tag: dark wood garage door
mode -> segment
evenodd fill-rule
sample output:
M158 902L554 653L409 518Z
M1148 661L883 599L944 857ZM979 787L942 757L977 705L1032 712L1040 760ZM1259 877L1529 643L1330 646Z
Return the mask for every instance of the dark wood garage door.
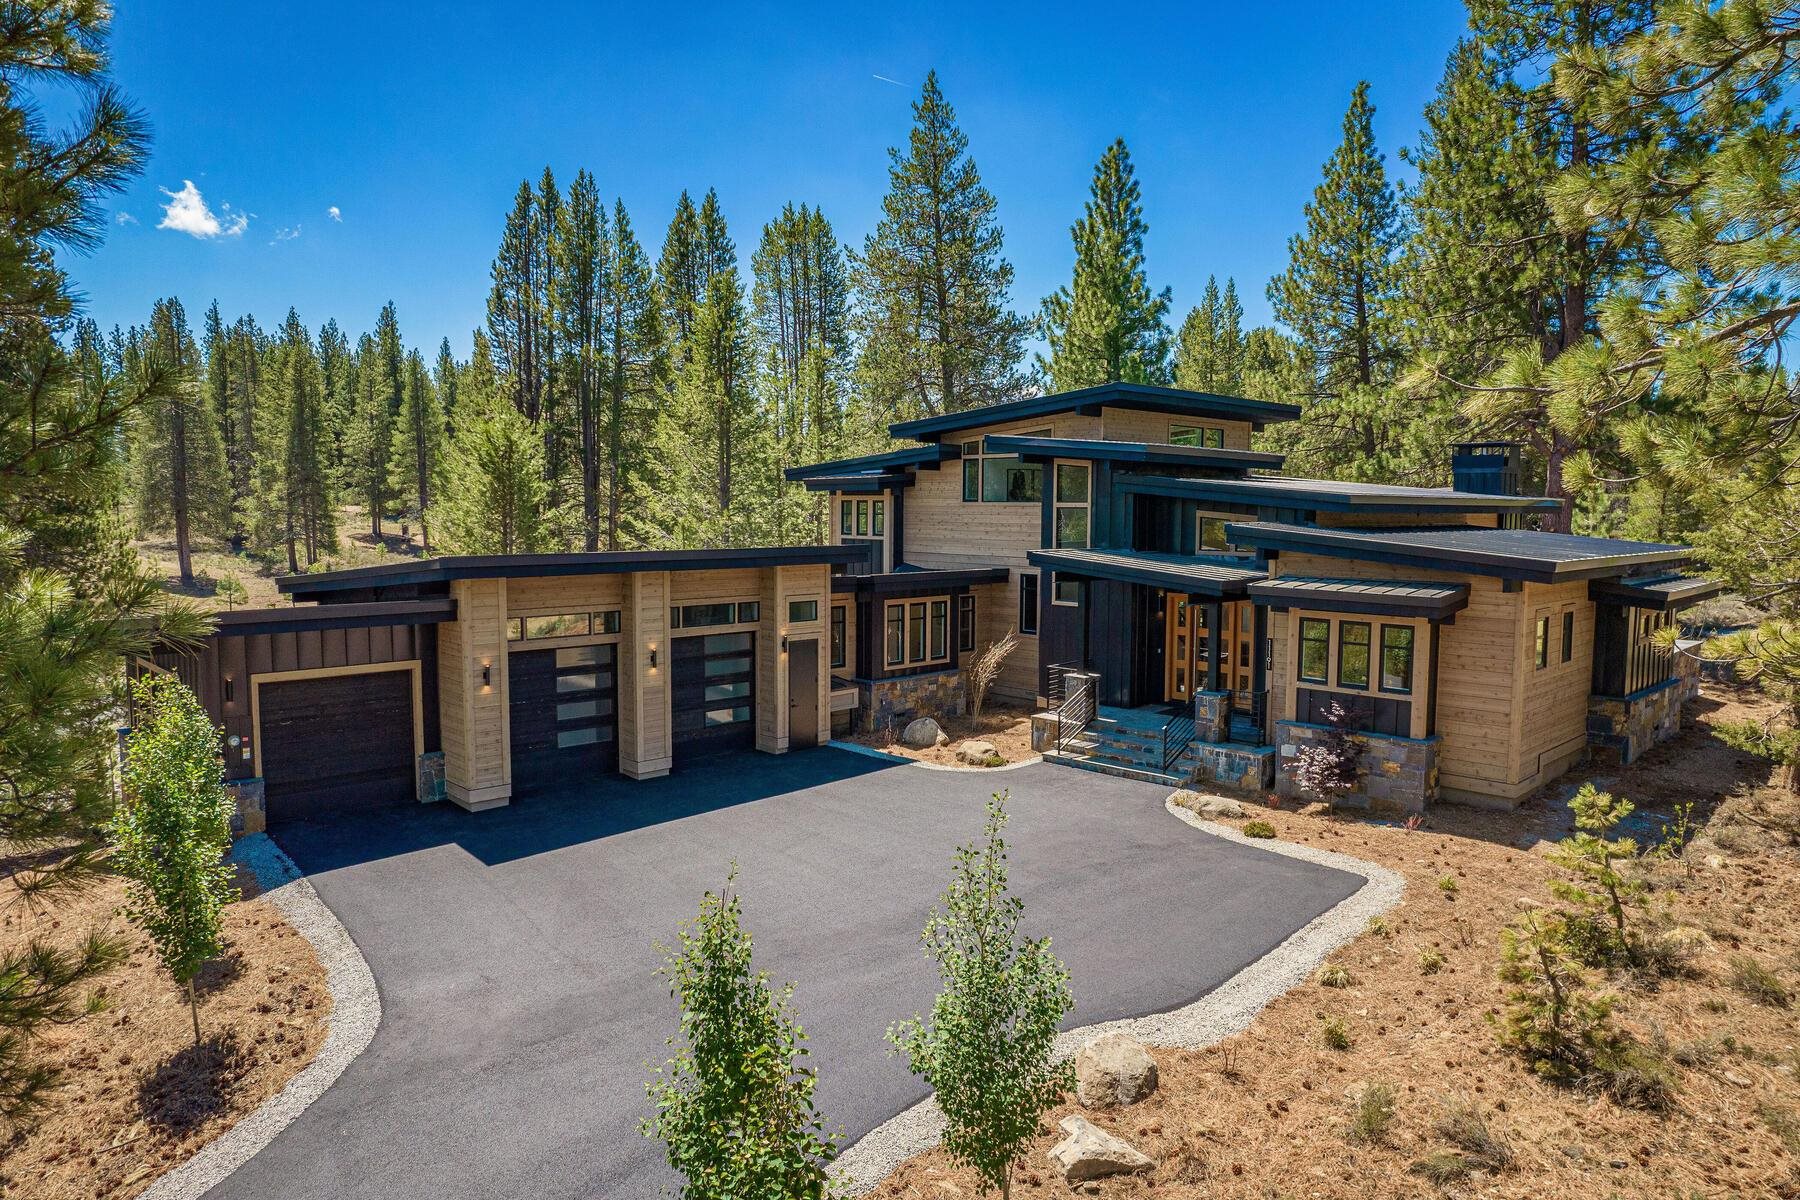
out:
M564 778L579 779L616 769L616 647L608 644L509 652L509 716L514 785L542 783Z
M672 717L675 766L695 756L753 747L755 738L755 702L754 689L755 633L743 632L680 638L673 641L673 676Z
M415 799L415 771L412 673L408 669L259 684L258 704L267 818L271 826L284 821L326 819L347 810L410 802Z

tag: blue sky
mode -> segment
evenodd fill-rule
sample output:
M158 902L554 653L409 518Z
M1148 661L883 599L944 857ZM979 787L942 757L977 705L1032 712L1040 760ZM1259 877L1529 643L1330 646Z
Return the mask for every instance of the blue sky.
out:
M102 327L144 320L156 296L179 295L196 321L210 300L275 325L292 304L314 328L331 316L352 332L371 327L381 303L394 299L407 342L431 348L446 334L460 355L484 317L489 265L516 184L550 165L563 185L586 166L606 196L621 196L653 256L680 189L717 188L745 267L761 227L787 200L821 205L843 241L858 245L878 218L889 146L904 142L920 80L935 66L999 207L1021 312L1066 280L1073 262L1067 227L1080 213L1096 159L1115 135L1128 139L1144 191L1151 284L1173 288L1176 320L1198 299L1208 275L1235 276L1251 323L1268 319L1263 285L1279 269L1357 79L1371 80L1380 144L1395 172L1465 17L1456 0L1272 5L817 5L620 7L513 0L506 5L262 3L199 12L191 2L117 0L115 79L151 118L155 139L148 172L110 206L116 215L104 248L68 265ZM189 180L218 228L214 234L190 191L174 212L205 237L158 225Z

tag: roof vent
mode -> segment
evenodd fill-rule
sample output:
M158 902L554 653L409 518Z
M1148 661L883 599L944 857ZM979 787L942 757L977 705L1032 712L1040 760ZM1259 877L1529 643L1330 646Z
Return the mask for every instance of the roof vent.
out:
M1459 442L1453 445L1452 480L1454 489L1461 492L1489 495L1522 496L1523 443L1508 441Z

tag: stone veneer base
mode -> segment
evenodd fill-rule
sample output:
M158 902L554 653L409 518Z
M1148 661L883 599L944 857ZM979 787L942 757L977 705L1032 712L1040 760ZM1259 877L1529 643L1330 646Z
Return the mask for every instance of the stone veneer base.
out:
M1622 766L1630 763L1654 746L1675 736L1680 730L1683 705L1698 694L1697 674L1686 674L1623 698L1594 696L1590 699L1587 726L1589 744L1601 761Z
M1416 814L1438 798L1438 738L1415 739L1359 731L1355 736L1362 747L1358 786L1350 796L1335 798L1334 804L1394 809ZM1279 796L1310 801L1323 798L1305 793L1294 777L1302 747L1320 743L1333 732L1330 726L1282 720L1275 725L1275 740L1280 750L1274 788Z
M869 681L857 680L856 684L862 694L857 716L858 732L871 732L892 724L897 730L917 717L962 716L966 700L962 672L958 669Z

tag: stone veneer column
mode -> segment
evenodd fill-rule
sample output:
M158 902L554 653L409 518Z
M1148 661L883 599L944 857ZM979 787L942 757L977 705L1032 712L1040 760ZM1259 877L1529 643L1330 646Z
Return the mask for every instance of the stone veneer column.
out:
M672 651L668 635L669 583L668 572L637 572L626 577L617 669L617 726L619 770L635 780L667 775L672 768L671 735L671 699Z
M1228 691L1212 691L1200 690L1194 694L1194 716L1197 740L1213 744L1226 742L1229 736L1232 707L1232 694Z

